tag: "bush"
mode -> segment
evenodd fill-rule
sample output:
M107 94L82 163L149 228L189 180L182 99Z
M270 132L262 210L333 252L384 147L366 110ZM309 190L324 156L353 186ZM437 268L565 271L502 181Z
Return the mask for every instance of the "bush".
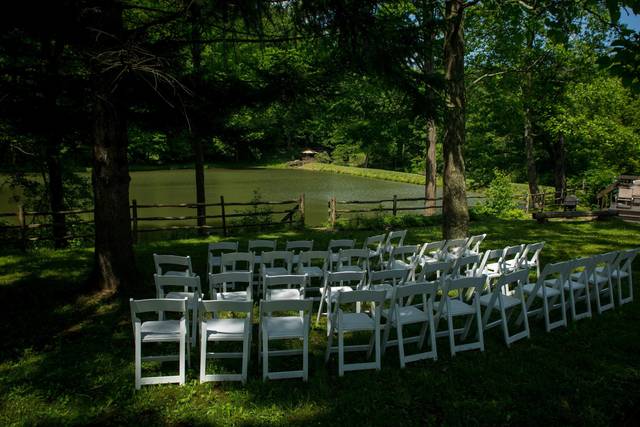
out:
M479 205L474 209L477 214L482 215L489 215L511 219L515 217L520 218L525 217L524 212L518 209L517 203L514 198L514 189L509 176L505 173L498 170L494 170L494 177L485 193L487 198Z

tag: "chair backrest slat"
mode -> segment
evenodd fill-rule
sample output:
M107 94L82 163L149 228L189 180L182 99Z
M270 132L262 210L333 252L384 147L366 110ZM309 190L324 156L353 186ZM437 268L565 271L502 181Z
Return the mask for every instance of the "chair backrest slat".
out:
M138 300L130 299L130 304L133 315L134 314L153 312L165 312L186 313L187 308L186 299L161 299L157 298L155 299L146 299Z
M200 308L200 313L204 314L207 313L231 312L238 313L251 313L253 308L253 301L240 301L218 300L199 300Z
M276 312L299 311L303 312L307 315L309 315L313 306L313 300L309 299L302 299L298 300L260 300L260 313L261 319L266 314L270 314Z
M165 270L172 266L175 267L179 267L182 272L182 270L192 275L193 271L190 256L166 255L154 254L153 255L156 270L156 274L163 275ZM163 268L165 265L167 268Z
M314 250L313 249L314 240L299 240L297 241L287 241L285 247L285 251L291 251L297 254L298 253Z
M221 268L223 272L233 271L240 270L246 271L253 272L255 258L253 252L236 252L234 253L223 253L221 256ZM246 266L246 268L239 269L237 264L242 264Z

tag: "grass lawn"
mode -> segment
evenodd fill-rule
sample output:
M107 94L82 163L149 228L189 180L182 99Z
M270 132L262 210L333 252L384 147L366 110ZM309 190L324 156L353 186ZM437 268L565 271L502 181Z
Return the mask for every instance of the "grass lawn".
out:
M82 286L91 263L92 253L88 248L60 251L38 250L25 254L0 252L0 299L4 306L4 320L0 326L0 425L67 424L171 424L251 425L256 424L341 425L438 424L470 425L489 424L542 425L577 424L581 425L636 424L640 416L640 305L637 301L546 334L541 321L532 321L532 339L518 342L507 349L497 328L486 333L486 352L464 352L451 359L447 340L438 340L439 360L418 362L400 370L396 350L387 350L381 371L347 372L343 378L338 378L336 356L326 366L323 361L326 339L324 328L312 329L309 383L293 380L262 382L257 361L257 330L254 335L249 383L198 384L198 357L193 355L186 386L147 386L137 393L134 389L133 342L127 295L109 296L90 292ZM596 222L558 222L542 225L533 222L492 220L472 224L472 233L488 232L483 248L488 249L521 242L546 241L542 263L640 245L640 227L615 220ZM204 277L206 240L197 238L143 244L136 247L136 261L140 274L139 288L132 292L136 297L152 297L153 252L192 255L196 271ZM333 234L318 229L261 234L265 238L289 239L314 238L318 247L324 247ZM406 241L415 243L440 239L439 227L411 229ZM360 241L374 231L341 232ZM250 235L238 236L243 248Z

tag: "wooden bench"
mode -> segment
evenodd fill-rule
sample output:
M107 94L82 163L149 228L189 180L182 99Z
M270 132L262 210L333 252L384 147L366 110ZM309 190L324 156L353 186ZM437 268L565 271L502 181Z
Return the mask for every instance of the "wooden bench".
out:
M606 217L615 216L616 214L615 212L608 210L601 210L597 211L560 211L538 212L533 212L532 217L540 223L546 223L549 219L560 218L569 219L576 218L580 218L601 219Z

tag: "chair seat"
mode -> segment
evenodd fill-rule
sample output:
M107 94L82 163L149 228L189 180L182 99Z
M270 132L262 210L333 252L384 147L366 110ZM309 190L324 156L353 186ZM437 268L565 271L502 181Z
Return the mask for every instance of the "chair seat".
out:
M519 299L509 295L502 295L503 308L507 309L511 308L520 304L520 300ZM493 294L489 293L481 296L479 300L481 305L488 306L490 302L492 295ZM495 306L493 307L497 308L499 307L499 303L496 297Z
M220 300L231 301L246 301L250 300L249 295L247 291L235 291L231 292L218 292L216 295L216 299Z
M573 280L568 280L564 282L563 287L565 290L569 290L574 289L574 290L578 289L582 289L586 288L584 283Z
M299 268L299 274L306 274L310 277L324 277L324 272L322 268L315 266L309 266L307 267L303 267Z
M189 272L187 271L167 271L163 274L161 275L166 276L170 276L187 277L189 276Z
M377 284L369 286L371 290L380 291L384 290L386 292L385 294L385 298L387 299L391 299L393 295L393 285L387 283L383 283L381 284Z
M143 342L166 341L175 341L179 340L181 334L180 329L180 320L162 320L160 321L147 321L142 323L141 328L141 336Z
M265 275L273 276L282 275L287 275L291 274L288 269L287 269L283 267L270 267L268 268L264 268L264 270L262 270L262 274Z
M412 265L404 261L400 260L393 260L390 264L389 269L411 269Z
M213 319L207 320L206 325L207 336L208 340L213 341L219 339L223 339L236 338L241 339L244 337L245 327L245 319L241 318L226 318L224 319Z
M601 275L597 275L591 274L588 279L591 284L595 283L599 285L599 284L608 282L608 278L605 276ZM582 274L580 273L573 273L572 275L571 273L571 278L577 280L581 278Z
M620 278L625 278L629 276L628 272L619 270L620 269L612 269L611 272L612 277L617 279L619 275ZM594 270L599 274L605 274L605 268L603 267L598 267Z
M450 314L453 316L457 316L475 314L476 312L475 308L471 305L456 299L450 299L450 304L451 310ZM443 310L443 314L447 314L448 312L447 304L445 304Z
M301 299L301 291L298 289L267 289L268 300L284 300Z
M554 297L560 295L560 291L559 291L554 287L550 287L545 284L546 293L547 297ZM526 294L532 294L535 286L535 284L525 284L522 288ZM542 287L540 287L535 295L542 298L544 296ZM549 281L545 281L545 283L547 282ZM553 282L555 281L550 281Z
M339 292L352 292L353 290L351 287L347 286L335 286L337 287L332 287L330 288L331 294L331 300L334 301L336 300Z
M265 317L262 322L263 331L266 331L270 339L302 338L304 335L304 324L302 318L295 316L289 317Z
M341 330L346 331L366 331L375 329L375 321L368 314L364 313L342 313L342 322L339 326Z
M194 304L196 301L195 297L195 293L191 292L170 292L165 295L165 298L170 299L182 299L187 298L187 304L189 309L193 309Z
M363 268L357 265L339 265L337 271L344 272L360 272L364 271Z
M414 306L410 306L398 307L397 306L393 313L390 320L395 324L397 320L396 319L399 313L399 320L401 325L419 323L428 321L428 313L425 312ZM389 309L382 310L382 316L388 319L389 315Z

